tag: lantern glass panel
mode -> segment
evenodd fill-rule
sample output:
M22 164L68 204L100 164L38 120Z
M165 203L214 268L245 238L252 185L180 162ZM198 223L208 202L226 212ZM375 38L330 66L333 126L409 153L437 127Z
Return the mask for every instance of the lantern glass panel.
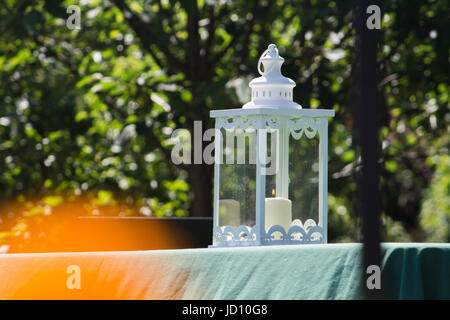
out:
M218 225L236 227L242 225L253 227L256 220L255 208L256 202L256 144L254 140L256 135L255 130L247 132L239 128L237 129L221 129L223 157L220 167L219 181L218 218Z
M279 225L287 233L291 226L295 225L303 227L306 232L312 227L319 224L319 135L318 131L313 137L310 132L308 137L304 134L299 138L294 138L288 128L278 129L267 129L266 141L265 190L265 230L271 234L273 240L282 240L282 232L275 230L269 231L272 226ZM295 232L294 237L301 241L301 234Z
M292 219L301 221L303 226L307 228L311 227L312 221L308 221L308 226L304 225L309 219L313 219L315 224L318 224L319 212L319 134L317 133L312 139L308 138L304 135L299 139L295 139L290 135L289 148L289 198L292 202Z

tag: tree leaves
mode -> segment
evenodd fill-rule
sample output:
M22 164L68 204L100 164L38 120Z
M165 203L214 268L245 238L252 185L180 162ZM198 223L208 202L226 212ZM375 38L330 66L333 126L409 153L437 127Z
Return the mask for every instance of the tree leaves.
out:
M197 199L206 202L210 201L211 188L205 183L193 193L192 179L210 174L206 167L194 174L192 168L174 166L170 161L170 150L164 147L173 129L191 128L194 120L204 120L204 128L212 126L208 111L220 108L239 108L249 96L241 87L257 74L256 67L259 56L271 41L280 45L280 54L286 59L282 72L295 81L294 100L305 107L333 108L337 115L330 124L330 240L355 240L358 213L354 207L355 178L359 171L359 152L354 149L352 85L353 38L351 8L352 1L236 1L228 2L160 1L123 1L81 3L82 29L73 33L65 25L67 2L52 1L6 1L0 7L0 163L0 190L3 203L19 197L35 197L33 204L42 209L48 197L88 195L94 204L84 214L108 212L129 214L127 200L139 207L132 212L159 215L186 215ZM384 216L401 221L407 229L426 226L425 235L429 236L437 225L423 221L419 214L423 210L425 219L431 219L431 212L443 212L446 208L439 199L445 196L446 180L438 176L447 169L442 161L448 153L449 92L448 87L448 4L444 1L410 1L384 3L383 45L380 49L380 87L385 99L380 116L383 126L379 137L383 144L382 160L382 189L384 200ZM0 212L0 219L14 221L24 213L22 209L5 209ZM98 205L110 193L119 209L115 210ZM131 128L136 132L123 139L117 137ZM0 230L10 230L15 223L7 222ZM340 53L340 59L328 59L330 53ZM207 212L197 211L199 215L211 215ZM8 219L8 212L14 212L15 216Z

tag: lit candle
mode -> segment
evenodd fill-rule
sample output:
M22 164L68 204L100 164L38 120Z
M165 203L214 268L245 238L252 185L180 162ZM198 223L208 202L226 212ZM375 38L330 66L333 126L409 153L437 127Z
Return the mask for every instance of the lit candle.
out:
M285 198L279 197L272 198L265 198L265 226L266 232L272 225L279 225L283 227L287 232L290 227L292 222L292 205L291 200ZM275 196L275 190L272 190L272 195Z
M225 226L227 225L236 227L240 225L240 202L236 200L232 199L219 199L219 226ZM221 191L221 197L223 194Z

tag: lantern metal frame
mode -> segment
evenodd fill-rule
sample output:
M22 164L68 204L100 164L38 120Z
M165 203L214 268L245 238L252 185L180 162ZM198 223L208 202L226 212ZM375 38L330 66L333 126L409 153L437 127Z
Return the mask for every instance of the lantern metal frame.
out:
M302 109L301 106L292 101L292 88L296 85L293 81L282 76L280 72L281 65L285 60L279 56L275 45L271 45L261 57L258 63L258 70L262 76L249 83L252 90L252 100L240 109L216 110L210 112L210 116L215 119L215 143L213 241L212 247L224 247L270 245L327 243L328 211L327 203L328 187L328 117L334 117L334 110L318 109ZM318 208L318 221L307 226L293 225L286 231L281 225L273 225L266 232L265 225L265 213L266 177L262 160L260 154L267 155L267 130L279 130L279 143L277 152L281 173L276 175L277 195L288 198L289 180L289 139L291 135L296 141L304 136L309 139L314 139L319 133ZM241 225L237 227L219 225L220 167L222 163L223 146L222 137L219 130L235 130L239 128L245 130L251 128L256 130L257 141L256 146L256 199L255 226ZM266 71L259 70L262 62ZM282 237L275 237L275 232ZM276 84L271 87L271 81Z

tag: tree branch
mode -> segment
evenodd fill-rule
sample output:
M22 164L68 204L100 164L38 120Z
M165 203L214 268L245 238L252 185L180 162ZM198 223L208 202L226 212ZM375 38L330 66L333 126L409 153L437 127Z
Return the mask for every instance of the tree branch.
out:
M250 20L249 20L238 28L231 40L226 47L219 52L215 55L212 60L212 66L215 66L225 55L230 48L234 46L239 39L245 34L251 31L246 31L249 30L249 25L253 25L256 15L256 6L253 11L254 11Z
M151 25L148 24L141 20L139 16L132 12L125 2L124 0L114 0L114 2L123 14L125 19L140 40L144 47L154 57L156 62L157 58L154 51L150 49L151 45L155 45L159 48L166 58L168 63L165 67L171 66L180 71L186 73L186 66L174 55L173 55L164 39L160 38L160 36L152 30Z
M199 26L199 15L198 11L197 2L193 0L193 7L192 11L188 16L187 28L188 34L188 46L187 59L189 75L189 78L193 80L198 80L200 73L198 72L200 64L199 36L198 30Z
M67 59L63 55L59 54L49 46L46 45L44 41L40 40L39 37L34 37L34 41L40 46L46 49L46 55L54 58L65 66L75 77L80 78L83 76L78 70L78 68L72 62Z
M164 8L161 2L161 0L157 0L158 8L159 12L168 20L168 25L171 26L172 31L171 36L172 37L175 39L174 44L177 45L181 44L181 42L177 36L175 31L173 27L175 25L175 21L173 19L174 14L173 11L170 11Z
M204 72L209 69L209 64L210 60L209 60L213 43L214 42L215 34L215 27L216 17L214 11L214 6L210 6L208 10L208 17L209 21L208 28L208 38L205 47L205 53L203 57L203 61L202 66L204 66Z
M249 46L250 36L253 30L255 20L256 10L256 9L258 5L258 0L255 0L253 5L254 11L252 15L252 17L250 21L246 26L244 32L244 39L243 41L244 45L243 45L240 57L240 62L241 64L245 64L246 60L248 59L249 51Z

